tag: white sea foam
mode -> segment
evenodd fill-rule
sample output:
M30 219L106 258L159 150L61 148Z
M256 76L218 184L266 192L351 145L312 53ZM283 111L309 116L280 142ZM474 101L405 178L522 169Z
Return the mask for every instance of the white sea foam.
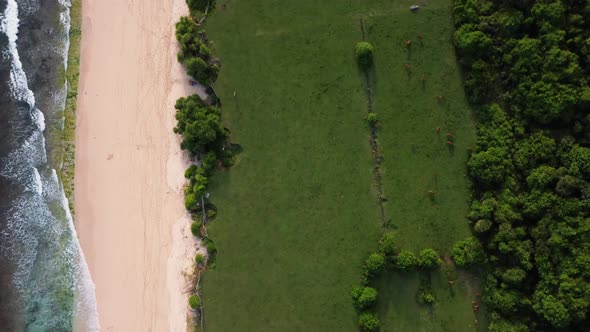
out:
M37 168L33 167L33 176L34 180L35 190L37 193L37 194L41 195L43 191L42 180L41 182L41 177Z
M33 92L28 88L27 79L21 63L17 48L16 42L18 38L19 19L18 18L18 6L15 0L8 0L6 9L0 20L0 31L6 34L8 38L8 50L12 58L11 71L10 70L11 84L11 92L14 98L28 103L32 108L35 104L35 100Z
M42 330L53 330L64 322L54 312L59 300L54 293L65 287L74 287L75 293L74 310L71 314L84 319L84 331L98 331L99 327L96 306L95 287L78 240L64 191L55 171L48 168L44 136L45 122L43 113L35 107L35 96L28 86L27 78L20 61L17 45L19 22L18 17L20 4L22 11L31 14L39 9L39 0L21 0L18 5L15 0L8 0L6 10L0 14L0 31L8 36L8 49L1 55L11 60L10 79L10 92L13 98L29 105L28 115L36 128L32 130L22 123L13 123L17 133L22 135L20 147L10 152L7 157L0 161L0 175L12 179L21 180L25 179L25 193L10 204L6 230L0 233L0 254L10 259L17 266L13 279L16 289L32 302L26 303L28 312L34 312L37 317L34 324ZM64 66L67 66L67 55L69 44L68 32L70 28L69 7L71 3L67 0L58 0L63 7L60 18L65 30L64 48L60 49L64 57ZM58 97L65 102L65 92Z

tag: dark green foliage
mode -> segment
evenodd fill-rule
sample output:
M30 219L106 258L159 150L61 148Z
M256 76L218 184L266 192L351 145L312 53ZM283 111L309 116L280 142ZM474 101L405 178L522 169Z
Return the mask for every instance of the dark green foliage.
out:
M371 287L354 287L351 293L355 307L360 310L365 309L372 307L376 303L377 299L378 293L376 289Z
M423 289L420 289L417 295L417 299L418 303L423 304L429 305L435 303L436 299L433 293Z
M421 268L430 269L436 268L440 266L441 262L442 262L437 252L433 249L423 249L425 250L421 250L419 254L418 263Z
M385 255L390 256L394 254L395 252L395 240L393 232L386 232L382 237L379 244L380 246L380 252Z
M398 269L402 271L411 271L415 269L418 265L419 262L413 252L406 250L401 250L395 260L395 267Z
M205 256L201 254L197 254L195 257L195 262L196 262L198 266L202 266L205 262Z
M370 113L369 113L367 117L367 122L370 124L368 125L375 126L377 124L378 120L377 114L372 112Z
M190 193L186 195L185 196L185 205L186 209L190 211L194 211L198 209L200 205L200 201L198 199L194 194Z
M375 331L379 330L380 322L377 316L373 313L366 312L359 315L359 321L358 319L359 326L362 331L366 331L368 332Z
M356 55L357 61L360 67L365 70L369 69L373 63L373 47L370 43L366 42L359 42L356 46Z
M455 41L466 79L466 88L476 108L479 122L477 145L467 167L474 184L470 218L480 242L474 238L459 243L453 248L452 255L458 265L481 263L488 257L489 271L483 298L491 313L490 331L583 331L590 323L590 275L587 271L590 266L590 202L590 148L590 122L587 115L590 110L590 92L587 79L590 73L590 3L586 1L490 1L456 0L454 11L456 26Z
M508 155L504 149L494 147L485 151L479 152L472 155L468 163L469 173L474 179L483 184L490 186L496 186L502 183L507 175L510 171L510 162L508 159Z
M477 221L474 226L474 231L477 233L484 233L488 231L492 228L493 223L490 221L485 219L481 219Z
M204 13L207 9L211 10L215 5L215 0L186 0L188 6L191 12L192 13L196 12L200 12Z
M374 275L381 271L383 268L385 263L385 259L383 255L378 253L372 253L365 262L365 266L366 270L369 275Z
M205 85L209 85L217 79L219 69L219 65L212 59L210 50L203 31L202 32L192 17L181 17L180 21L176 25L176 38L179 43L179 51L177 55L178 61L185 65L188 73L191 77L200 83Z
M194 236L199 236L200 229L202 225L202 223L196 221L191 224L191 232L193 235Z
M180 98L176 103L175 107L177 110L176 116L177 124L175 131L183 136L181 144L181 148L189 151L192 155L202 154L211 151L220 151L225 146L228 136L228 131L221 126L220 112L217 108L205 105L195 94L186 98Z
M194 294L189 297L189 306L194 310L200 308L201 304L199 297L196 295Z
M462 267L466 267L478 264L483 263L485 259L485 254L482 247L480 243L477 239L471 237L464 240L457 242L453 247L451 251L451 255L453 259L457 265Z

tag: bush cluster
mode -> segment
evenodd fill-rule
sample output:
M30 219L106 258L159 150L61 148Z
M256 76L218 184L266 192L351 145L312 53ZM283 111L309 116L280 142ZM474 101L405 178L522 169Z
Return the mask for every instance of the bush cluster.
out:
M198 25L192 17L181 17L180 21L176 25L176 38L179 43L179 51L177 55L178 61L185 66L188 74L195 80L204 85L210 85L217 79L219 68L219 63L213 59L207 40L203 31L199 29Z
M364 70L368 70L373 64L373 52L374 50L372 44L363 41L356 44L356 58L359 66Z
M469 216L476 237L462 241L453 248L453 257L457 265L467 266L487 261L488 269L483 297L491 316L490 331L521 331L580 330L590 325L590 232L590 115L590 89L588 82L590 71L590 1L488 1L456 0L454 5L455 43L464 73L467 94L476 111L478 123L477 144L468 163L468 171L473 183L473 199Z

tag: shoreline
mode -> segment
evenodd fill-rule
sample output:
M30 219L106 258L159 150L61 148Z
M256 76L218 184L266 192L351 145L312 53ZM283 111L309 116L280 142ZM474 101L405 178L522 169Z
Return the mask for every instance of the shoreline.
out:
M67 91L63 114L64 116L63 129L59 134L59 143L60 149L55 149L53 153L53 159L59 161L54 167L63 186L65 195L69 203L69 209L74 218L74 186L75 164L75 145L76 113L80 67L82 28L82 0L71 0L70 17L69 45L67 57L67 68L64 73L64 77L67 82Z
M82 15L83 43L78 102L76 138L75 198L76 224L80 240L95 284L100 324L104 330L151 330L187 331L189 274L193 269L197 241L190 232L190 217L183 205L185 179L181 177L191 160L179 147L179 139L172 130L175 124L174 102L180 97L194 93L183 70L176 60L177 45L173 28L181 15L188 12L184 0L150 1L139 4L122 4L114 0L99 2L84 1Z

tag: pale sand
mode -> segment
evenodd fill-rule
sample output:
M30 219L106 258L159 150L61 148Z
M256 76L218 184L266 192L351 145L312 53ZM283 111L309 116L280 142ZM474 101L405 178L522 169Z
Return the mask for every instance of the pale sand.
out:
M196 242L190 233L190 220L184 208L182 190L184 183L183 173L189 162L187 156L179 148L179 138L171 132L175 124L173 104L177 98L197 91L187 85L188 79L176 59L176 44L173 25L186 10L185 0L83 0L83 24L82 57L77 114L75 192L76 227L96 287L99 318L101 331L186 331L189 284L185 275L192 270Z

